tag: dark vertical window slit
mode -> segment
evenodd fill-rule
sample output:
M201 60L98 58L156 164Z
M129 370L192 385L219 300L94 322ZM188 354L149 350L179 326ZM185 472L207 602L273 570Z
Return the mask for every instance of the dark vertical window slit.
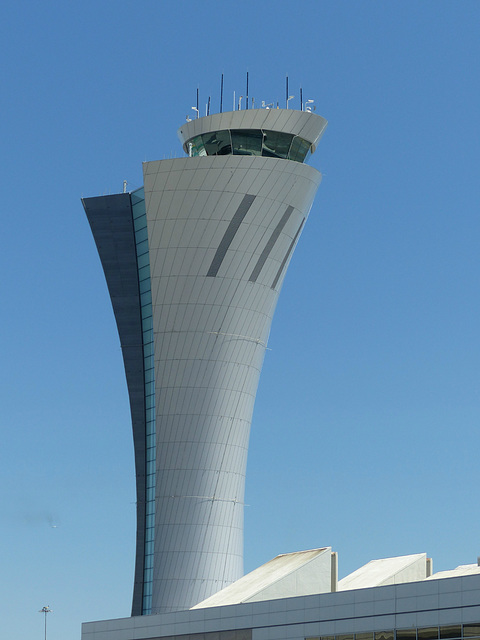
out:
M209 269L207 273L207 277L214 277L216 276L228 250L241 224L253 202L257 196L246 194L243 199L229 224L225 233L218 247Z
M305 219L303 219L301 224L294 237L291 242L287 252L278 270L274 280L271 287L274 290L282 273L286 263L294 247L298 237L304 225Z
M249 279L250 282L256 282L257 279L264 265L276 242L280 234L291 215L294 210L293 206L288 206L286 210L266 244L255 266Z

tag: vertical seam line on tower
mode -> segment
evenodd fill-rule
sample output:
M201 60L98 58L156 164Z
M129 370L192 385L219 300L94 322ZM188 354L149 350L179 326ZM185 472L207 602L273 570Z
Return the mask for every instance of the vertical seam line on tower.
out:
M228 250L242 222L256 197L255 195L246 194L243 198L228 226L226 231L218 247L209 269L207 273L207 277L214 277L216 276Z

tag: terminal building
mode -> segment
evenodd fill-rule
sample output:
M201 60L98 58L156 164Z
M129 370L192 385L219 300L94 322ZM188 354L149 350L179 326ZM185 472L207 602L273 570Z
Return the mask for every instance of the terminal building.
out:
M279 556L203 602L186 611L84 623L82 627L82 640L456 640L480 638L480 565L476 564L464 565L452 570L432 574L432 562L425 553L372 561L341 580L337 579L337 556L328 547Z
M83 624L81 640L442 640L480 637L480 571L478 565L466 565L446 574L432 574L432 562L423 554L375 561L338 581L336 554L328 547L283 555L243 577L243 521L245 474L250 426L257 387L276 303L291 257L303 229L321 179L320 173L306 163L325 130L326 120L303 109L248 109L216 114L186 122L178 131L186 157L143 163L144 186L132 192L82 199L103 267L120 336L130 402L135 452L137 503L137 532L135 574L131 617Z

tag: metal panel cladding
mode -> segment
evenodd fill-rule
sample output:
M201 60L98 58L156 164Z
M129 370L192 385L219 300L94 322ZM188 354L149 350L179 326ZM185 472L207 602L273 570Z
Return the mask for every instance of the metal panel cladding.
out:
M145 458L146 419L134 421L134 439L136 450L138 500L144 503L153 487L144 484L149 477L154 484L154 508L147 527L147 515L137 526L137 561L133 615L189 609L243 576L243 522L245 475L249 434L256 392L274 310L288 265L322 178L319 172L300 161L239 152L234 143L229 155L205 155L144 163L145 228L129 232L129 277L139 283L134 292L139 302L142 295L151 295L151 318L128 309L125 327L135 318L135 339L140 346L134 364L124 354L128 382L147 385L145 364L141 372L141 329L153 329L153 368L147 382L155 391L154 423L155 455ZM272 137L272 131L296 137L313 152L326 125L325 119L309 113L283 110L250 110L208 116L185 124L178 133L188 153L190 139L217 130L232 131L232 141L241 129ZM114 290L115 270L122 261L123 244L107 240L104 258L112 301L120 329L124 311ZM96 239L102 258L102 244L116 226L116 212L102 203L109 216L100 227ZM132 206L131 229L138 226ZM154 547L147 560L146 545L148 527L148 545ZM117 219L128 227L127 212ZM139 244L148 248L148 255L138 253ZM132 247L137 242L136 264ZM148 463L155 471L146 473Z

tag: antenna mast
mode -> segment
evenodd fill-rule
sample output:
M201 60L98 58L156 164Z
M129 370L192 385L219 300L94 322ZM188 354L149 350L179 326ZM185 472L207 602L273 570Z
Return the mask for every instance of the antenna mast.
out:
M249 105L249 73L247 70L246 75L246 108L248 111Z
M223 89L224 79L224 75L222 72L221 77L221 82L220 101L220 113L222 113L223 105Z

